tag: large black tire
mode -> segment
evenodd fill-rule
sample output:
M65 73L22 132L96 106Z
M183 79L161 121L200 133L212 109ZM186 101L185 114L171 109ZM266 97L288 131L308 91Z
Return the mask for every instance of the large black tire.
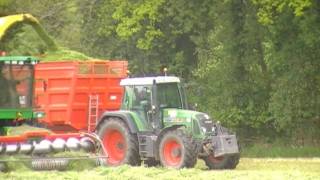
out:
M218 157L215 158L213 155L210 155L204 158L205 163L209 169L235 169L238 163L239 163L240 155L241 154L237 154L233 155L230 155Z
M191 168L195 166L197 159L196 143L194 142L193 138L189 135L182 129L178 129L170 131L169 131L165 134L162 137L160 141L159 150L159 155L161 164L165 167L176 168L176 169L185 168Z
M98 134L102 141L105 149L107 152L108 158L104 162L105 165L110 166L117 166L125 164L128 164L133 166L137 166L141 165L141 161L139 153L138 139L136 135L131 133L128 127L121 119L117 118L109 118L102 124L98 130Z

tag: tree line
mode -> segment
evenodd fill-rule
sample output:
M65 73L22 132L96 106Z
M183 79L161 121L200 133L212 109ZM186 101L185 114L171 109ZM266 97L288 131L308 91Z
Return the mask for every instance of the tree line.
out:
M50 0L44 1L28 0L0 0L0 16L19 13L30 13L37 17L50 35L54 37L60 45L86 54L91 57L106 59L128 59L130 66L130 70L135 74L146 75L152 73L159 72L161 68L167 67L170 73L182 77L187 84L187 88L189 92L189 101L198 104L199 110L207 112L215 119L233 128L245 139L254 137L263 138L269 141L273 141L281 137L293 143L298 139L300 144L311 143L319 144L320 132L320 2L316 0L199 0L195 1L181 0L170 1L166 0ZM23 27L12 34L11 40L1 46L11 54L40 54L46 51L46 47L28 27Z

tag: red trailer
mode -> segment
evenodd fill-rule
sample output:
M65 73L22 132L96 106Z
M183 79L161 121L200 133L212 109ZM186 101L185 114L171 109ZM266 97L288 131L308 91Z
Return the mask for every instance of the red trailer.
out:
M52 62L43 62L36 65L35 70L35 82L36 86L35 91L35 98L36 108L45 113L45 117L38 120L40 123L56 133L77 132L92 132L96 125L99 116L102 112L110 110L116 110L120 108L122 98L123 90L120 86L120 79L127 77L127 61L108 61L96 60L98 61Z
M49 157L43 157L51 153L65 151L77 151L81 149L91 154L95 154L94 158L107 158L107 154L98 136L93 133L100 114L109 110L116 110L120 108L123 93L123 89L120 86L120 79L127 77L127 69L128 63L125 61L111 61L101 60L57 62L43 62L39 64L32 64L32 68L28 71L24 70L28 67L9 59L14 66L19 65L17 69L12 67L9 74L19 81L16 85L16 90L19 97L19 103L23 105L23 98L20 97L26 96L24 92L27 90L34 92L34 98L33 105L35 112L40 112L42 113L32 113L32 117L38 119L39 123L54 132L42 131L33 131L15 136L0 136L0 172L4 170L8 160L3 159L1 155L13 155L18 154L33 155L30 159L32 168L46 170L64 168L69 160L65 158ZM35 88L28 87L24 82L26 76L30 76L29 81L30 87L34 81ZM7 71L7 68L2 68L3 73ZM42 112L46 113L44 117ZM12 57L12 59L20 57ZM23 57L22 59L29 59Z

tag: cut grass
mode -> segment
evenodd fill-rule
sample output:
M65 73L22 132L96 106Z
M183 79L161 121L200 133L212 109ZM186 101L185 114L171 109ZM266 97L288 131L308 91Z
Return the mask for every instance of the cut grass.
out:
M272 159L242 158L239 164L235 170L207 170L202 160L199 160L195 168L189 169L183 169L179 170L162 168L162 167L155 168L137 167L124 166L116 167L88 167L88 169L62 171L45 171L37 172L26 169L20 169L7 173L0 173L0 179L33 179L31 180L40 179L91 179L202 179L206 180L211 179L284 179L316 179L320 177L320 158L296 159Z
M319 148L315 147L292 148L278 146L274 147L265 147L262 145L256 145L243 148L242 157L239 164L235 170L208 170L203 161L199 160L195 167L191 169L184 169L178 170L172 169L168 169L161 167L154 168L122 166L120 167L95 167L93 161L87 160L79 160L71 162L71 163L66 171L43 171L39 172L33 171L27 168L21 163L14 162L8 163L11 171L7 173L0 173L0 179L30 179L34 180L39 179L87 179L85 180L94 179L206 179L265 179L318 179L320 176L320 158L242 158L245 157L276 157L280 156L285 157L293 157L298 156L303 157L316 156L320 157ZM17 127L12 129L11 134L20 134L31 129L30 127L26 126ZM33 127L32 130L33 130L38 129ZM71 155L76 155L76 153Z

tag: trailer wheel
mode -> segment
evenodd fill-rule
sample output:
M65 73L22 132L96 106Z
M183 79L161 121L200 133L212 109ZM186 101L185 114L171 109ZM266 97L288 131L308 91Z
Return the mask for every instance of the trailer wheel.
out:
M163 166L168 167L176 168L178 169L186 167L187 168L193 168L196 163L197 157L197 153L195 144L191 136L187 135L182 129L176 129L178 130L169 131L163 136L160 142L160 146L159 153L160 161Z
M218 157L214 157L214 155L212 154L210 155L205 157L204 159L205 163L209 169L235 169L238 163L239 163L240 155L241 154L229 155Z
M116 166L124 164L127 164L135 166L140 165L141 163L139 152L138 140L136 135L131 133L130 132L127 126L121 119L115 118L109 118L102 124L98 131L98 134L102 141L107 154L108 158L104 161L106 165L112 166Z

